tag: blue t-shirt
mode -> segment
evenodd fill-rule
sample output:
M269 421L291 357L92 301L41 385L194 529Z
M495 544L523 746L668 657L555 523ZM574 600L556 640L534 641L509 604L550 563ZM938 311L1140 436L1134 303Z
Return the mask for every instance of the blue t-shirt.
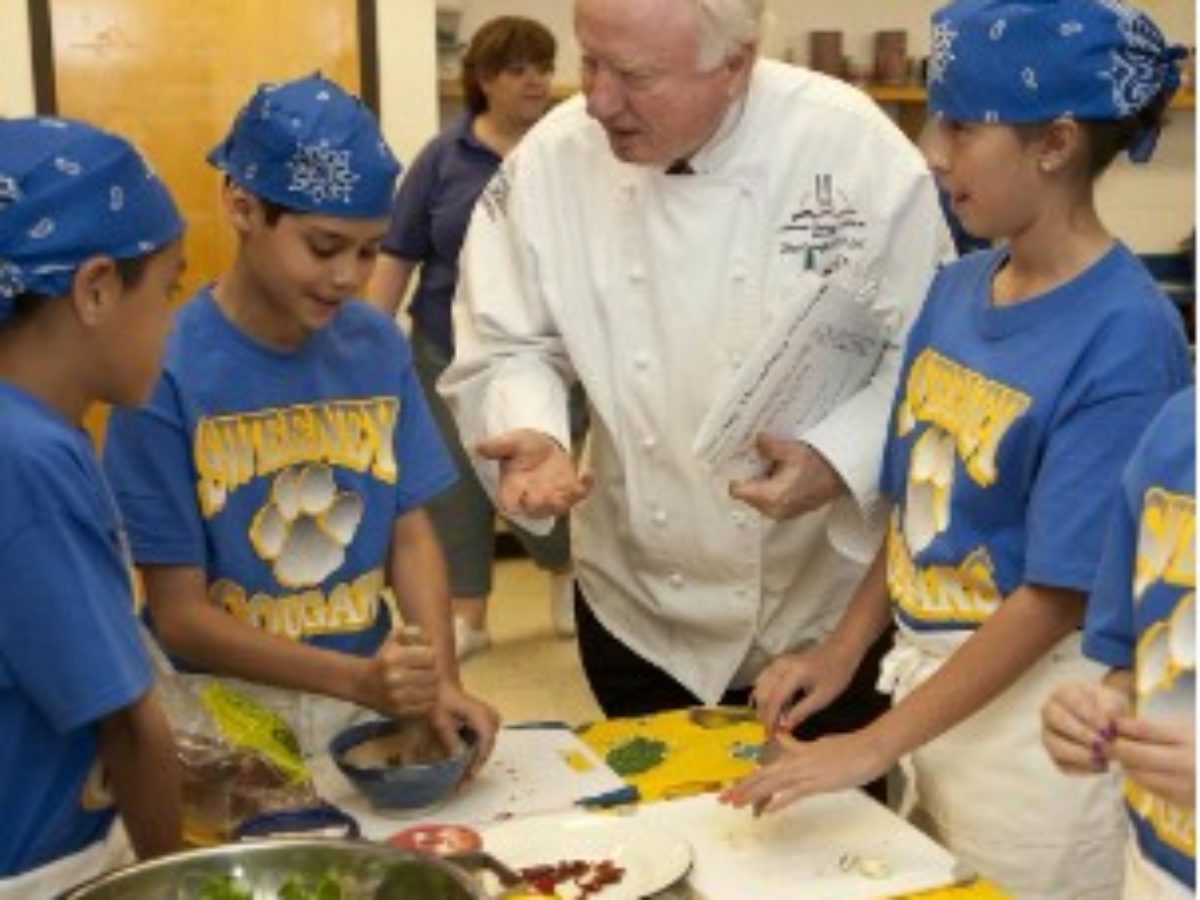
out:
M97 789L99 720L136 702L152 685L152 672L138 632L128 561L120 521L88 436L36 399L12 385L0 381L0 585L0 804L4 821L0 833L0 877L11 877L78 851L105 836L116 814L110 798Z
M163 375L147 408L117 412L110 419L104 462L129 530L136 563L204 567L211 602L240 619L278 635L355 655L373 655L392 628L383 596L390 582L386 568L395 520L453 483L456 472L432 421L413 368L408 343L392 321L364 303L346 302L330 325L293 352L279 352L255 342L229 323L206 288L180 311L168 346Z
M458 278L458 259L475 203L502 160L472 133L473 115L464 113L424 148L401 181L394 206L389 231L382 244L383 251L420 264L419 280L409 309L415 329L430 339L451 359L454 347L451 310Z
M1100 555L1106 506L1139 434L1169 396L1191 382L1188 349L1175 312L1133 254L1119 243L1075 279L1041 296L1008 307L991 304L991 279L1008 257L1003 249L975 253L940 271L910 335L889 430L881 486L895 504L887 535L888 587L899 622L915 629L974 629L1013 591L1025 583L1089 591Z
M1195 390L1190 388L1171 400L1143 436L1123 478L1095 588L1089 601L1084 653L1109 667L1134 671L1137 688L1137 714L1147 718L1188 722L1194 729L1195 559ZM1177 807L1127 782L1126 794L1137 837L1146 856L1190 888L1195 886L1194 810Z

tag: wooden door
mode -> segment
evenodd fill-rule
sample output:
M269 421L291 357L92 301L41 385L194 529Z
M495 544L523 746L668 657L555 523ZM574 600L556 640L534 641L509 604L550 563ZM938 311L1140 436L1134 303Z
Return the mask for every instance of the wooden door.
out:
M205 155L226 133L238 109L260 82L285 80L319 70L354 93L362 93L362 72L373 72L373 35L360 18L359 0L42 0L31 18L50 32L40 43L49 48L54 113L81 118L116 131L135 141L170 187L189 225L186 240L188 267L182 298L214 278L231 260L235 240L219 208L220 175L204 161ZM102 412L89 419L94 434L101 426ZM365 69L360 42L372 57Z

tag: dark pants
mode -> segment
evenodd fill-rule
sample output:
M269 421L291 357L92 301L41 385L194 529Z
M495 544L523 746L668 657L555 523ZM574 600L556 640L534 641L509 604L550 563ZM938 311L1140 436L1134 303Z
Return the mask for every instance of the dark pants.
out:
M596 619L577 584L575 591L576 621L580 654L586 677L600 707L608 717L634 717L669 710L703 705L703 701L660 668L631 650L614 636ZM889 698L875 690L880 660L891 646L892 634L890 628L869 650L847 689L826 708L808 718L792 733L799 739L812 740L824 735L851 732L866 726L890 707ZM750 688L728 689L720 700L722 705L745 706L749 702ZM886 780L880 779L863 787L878 801L886 802Z

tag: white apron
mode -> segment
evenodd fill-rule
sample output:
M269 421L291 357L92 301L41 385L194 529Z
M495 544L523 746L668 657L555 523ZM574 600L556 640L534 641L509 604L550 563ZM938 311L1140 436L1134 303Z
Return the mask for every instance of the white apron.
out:
M1115 774L1092 777L1068 777L1056 770L1041 741L1041 706L1056 686L1067 681L1096 681L1104 670L1082 656L1078 634L1061 641L1014 684L983 709L901 761L906 778L903 812L972 868L1021 900L1080 900L1086 898L1113 900L1121 896L1123 848L1129 831ZM926 633L899 627L894 646L882 663L879 687L899 702L939 669L943 662L970 636L970 632Z
M0 900L48 900L84 882L134 861L134 856L121 820L117 818L106 837L77 852L12 878L0 878Z

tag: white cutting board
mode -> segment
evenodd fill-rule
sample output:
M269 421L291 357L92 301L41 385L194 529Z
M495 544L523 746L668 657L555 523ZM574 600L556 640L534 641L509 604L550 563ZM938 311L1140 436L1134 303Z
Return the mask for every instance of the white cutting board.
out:
M895 814L856 790L818 796L798 801L783 811L754 818L747 809L735 810L717 803L714 794L644 805L634 814L638 821L667 828L686 838L692 845L694 864L688 879L694 889L710 900L766 900L770 898L803 898L807 900L863 900L922 891L956 883L955 857ZM871 877L841 868L840 861L847 854L883 862L890 871L885 877Z

